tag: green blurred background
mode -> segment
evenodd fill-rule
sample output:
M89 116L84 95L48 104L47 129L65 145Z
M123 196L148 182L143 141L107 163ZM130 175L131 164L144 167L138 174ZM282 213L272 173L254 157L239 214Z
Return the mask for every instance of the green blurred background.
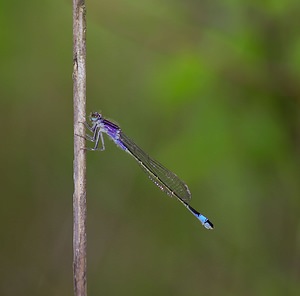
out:
M176 201L167 197L152 184L132 159L106 138L106 152L87 154L88 176L88 295L300 295L300 289L300 129L299 88L300 68L299 1L260 1L130 0L98 1L87 1L87 112L98 111L120 124L124 132L154 157L186 181L193 195L191 205L209 217L215 226L215 230L208 231ZM72 276L73 112L72 97L72 1L1 1L0 11L1 55L0 99L2 135L1 139L0 278L0 295L73 295Z

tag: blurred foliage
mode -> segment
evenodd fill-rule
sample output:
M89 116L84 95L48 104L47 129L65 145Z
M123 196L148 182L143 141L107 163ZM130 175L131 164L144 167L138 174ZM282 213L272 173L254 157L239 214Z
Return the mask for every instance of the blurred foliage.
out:
M300 290L300 199L300 172L299 167L300 127L300 39L298 31L299 2L294 0L244 1L192 1L134 1L87 1L87 75L88 113L95 110L117 121L125 132L153 156L184 179L193 193L192 205L210 218L215 225L215 231L206 231L179 203L166 197L148 180L131 158L106 139L106 151L102 153L88 153L88 291L90 295L260 295L298 295ZM72 295L72 152L72 7L70 1L30 1L1 1L0 18L1 45L0 98L2 135L1 148L1 244L0 295Z

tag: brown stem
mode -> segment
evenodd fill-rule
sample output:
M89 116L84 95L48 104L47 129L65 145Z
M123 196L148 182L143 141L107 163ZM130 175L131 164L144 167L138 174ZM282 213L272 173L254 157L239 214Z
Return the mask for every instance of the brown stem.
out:
M87 296L86 265L86 184L86 154L84 149L85 145L85 141L81 136L85 137L85 130L84 125L80 122L85 122L86 106L86 35L85 0L73 0L73 93L74 115L74 152L73 173L74 183L73 206L73 264L74 286L74 296Z

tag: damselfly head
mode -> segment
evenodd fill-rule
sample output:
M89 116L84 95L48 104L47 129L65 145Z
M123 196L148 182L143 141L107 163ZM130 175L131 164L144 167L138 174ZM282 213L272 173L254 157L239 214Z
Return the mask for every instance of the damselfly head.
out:
M102 115L97 112L92 112L89 117L91 119L89 120L93 122L97 121L97 120L102 118Z

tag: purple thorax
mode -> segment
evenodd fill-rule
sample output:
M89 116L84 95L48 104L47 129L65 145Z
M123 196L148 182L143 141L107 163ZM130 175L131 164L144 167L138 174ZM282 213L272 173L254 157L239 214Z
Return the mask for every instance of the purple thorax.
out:
M120 138L120 136L121 130L119 126L105 119L103 119L102 122L104 126L106 134L114 141L117 146L118 146L123 150L127 150L126 146L123 143Z

